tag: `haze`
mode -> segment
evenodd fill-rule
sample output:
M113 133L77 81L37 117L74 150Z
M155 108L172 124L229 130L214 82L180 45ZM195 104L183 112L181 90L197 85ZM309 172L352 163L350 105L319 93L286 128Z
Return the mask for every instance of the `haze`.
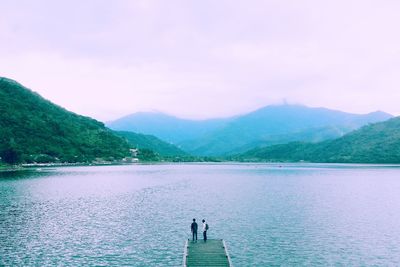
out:
M366 113L379 109L399 116L400 84L400 36L397 31L400 24L400 1L339 0L333 1L155 1L35 1L1 0L0 35L0 75L14 79L52 101L72 111L102 120L111 120L133 112L155 110L187 118L225 117L250 111L262 106L284 102L319 106L357 113Z

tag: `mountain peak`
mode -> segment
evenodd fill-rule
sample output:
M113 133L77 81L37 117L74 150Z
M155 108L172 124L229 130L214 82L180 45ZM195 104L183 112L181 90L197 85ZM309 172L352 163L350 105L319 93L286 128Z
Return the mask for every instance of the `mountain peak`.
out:
M374 116L380 116L389 118L394 117L392 114L379 110L375 111L365 114L367 115Z

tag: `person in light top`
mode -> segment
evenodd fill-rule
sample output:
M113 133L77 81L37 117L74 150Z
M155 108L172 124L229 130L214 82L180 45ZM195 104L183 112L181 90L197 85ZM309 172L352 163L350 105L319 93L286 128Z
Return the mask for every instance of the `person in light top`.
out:
M207 235L208 225L205 221L204 219L202 220L203 224L203 239L205 243L207 240Z

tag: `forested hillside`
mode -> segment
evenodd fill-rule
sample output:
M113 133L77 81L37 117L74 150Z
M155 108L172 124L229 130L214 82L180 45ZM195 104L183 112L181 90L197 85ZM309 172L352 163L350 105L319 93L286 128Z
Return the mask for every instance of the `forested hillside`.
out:
M129 144L124 140L117 136L102 123L93 119L72 113L54 104L16 82L6 78L0 78L0 153L1 161L12 164L23 162L88 162L100 158L104 160L120 159L129 155Z
M292 161L326 162L349 163L400 163L400 117L396 117L384 122L377 123L365 126L340 138L333 140L321 142L316 144L295 142L287 144L273 146L251 150L237 157L239 159L249 161Z
M130 143L133 148L137 148L142 150L145 149L151 150L157 153L161 156L187 156L187 153L186 153L177 147L171 144L165 142L154 136L150 135L138 134L138 133L122 131L116 131L115 133L119 136L124 138Z

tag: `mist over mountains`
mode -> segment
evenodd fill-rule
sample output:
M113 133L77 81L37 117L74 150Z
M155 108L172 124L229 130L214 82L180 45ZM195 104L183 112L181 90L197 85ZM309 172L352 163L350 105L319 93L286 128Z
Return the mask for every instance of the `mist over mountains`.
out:
M222 156L244 152L252 148L286 143L294 141L311 142L317 142L340 137L367 124L386 120L394 116L387 113L379 111L366 114L355 114L323 108L313 108L301 105L285 105L270 105L244 115L222 119L200 120L186 120L160 113L136 113L108 123L107 126L114 130L131 131L146 134L152 134L164 140L175 144L188 153L200 156Z

